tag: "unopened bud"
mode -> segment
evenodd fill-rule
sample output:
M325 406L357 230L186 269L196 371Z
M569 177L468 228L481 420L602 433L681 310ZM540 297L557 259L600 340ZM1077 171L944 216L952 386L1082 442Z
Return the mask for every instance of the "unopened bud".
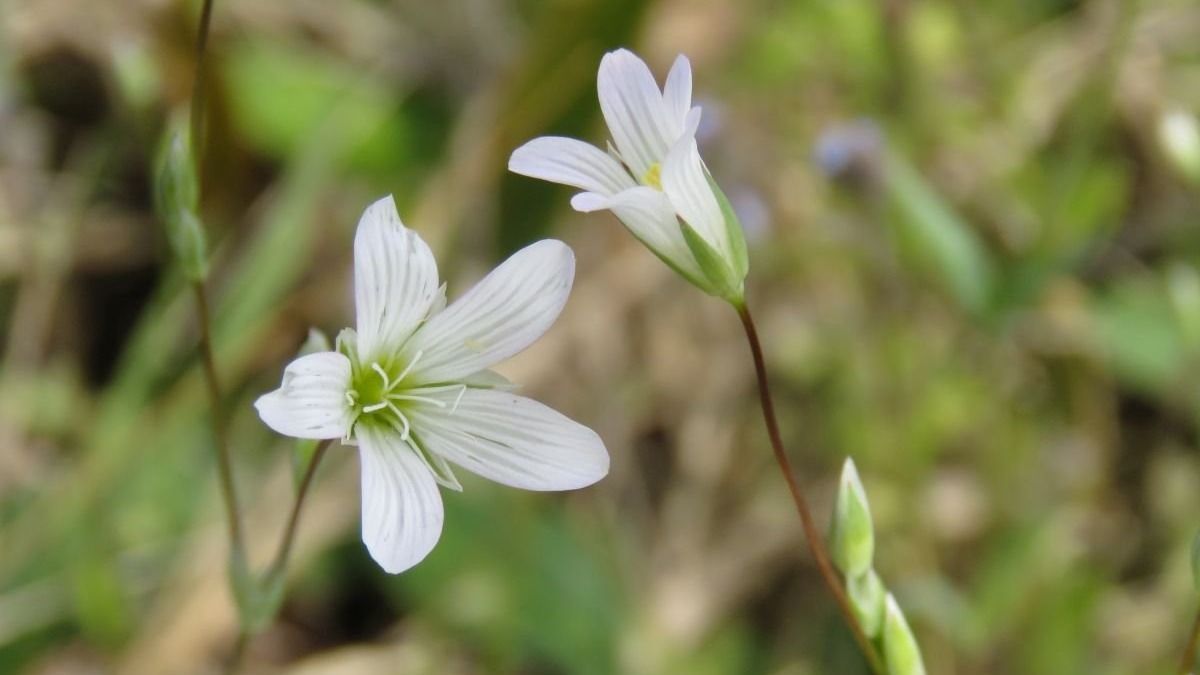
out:
M885 601L886 605L883 638L883 648L888 675L922 675L926 673L918 644L894 596L888 594Z
M865 634L869 637L874 638L880 634L884 621L886 589L876 572L872 569L860 576L847 578L847 592L853 609Z
M1174 110L1164 114L1159 122L1158 129L1159 142L1165 154L1175 167L1192 182L1200 183L1200 131L1195 116L1183 110Z
M871 567L874 549L873 525L866 494L852 459L846 458L841 475L831 530L831 546L833 559L838 568L849 578L863 576Z

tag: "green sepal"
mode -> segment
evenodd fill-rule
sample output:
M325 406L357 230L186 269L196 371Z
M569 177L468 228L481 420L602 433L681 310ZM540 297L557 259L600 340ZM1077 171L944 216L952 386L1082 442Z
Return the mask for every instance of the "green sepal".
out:
M886 589L875 570L871 569L859 576L847 578L847 594L850 600L852 608L865 634L872 639L880 635L884 622Z
M231 586L238 612L240 629L246 634L251 635L259 633L269 625L276 615L284 597L284 581L283 574L275 572L269 573L260 580L256 577L247 564L244 556L234 552L230 558L229 570Z
M749 272L749 258L742 226L727 197L705 167L705 176L715 196L721 210L726 229L726 233L731 249L732 254L733 276L743 282Z
M925 669L918 644L899 606L892 595L888 594L885 601L885 617L882 643L888 675L925 675Z
M706 278L693 274L686 270L661 251L651 245L630 228L627 225L626 228L632 235L659 259L671 269L682 277L687 281L709 295L720 296L720 294L711 284Z
M680 225L684 238L698 265L707 278L711 289L706 292L726 300L735 306L741 306L744 301L743 283L741 278L736 277L733 270L721 254L702 237L688 224L680 219Z
M835 564L847 577L859 577L870 571L874 550L874 536L872 519L866 494L852 459L848 457L843 466L833 516L830 535L832 556Z

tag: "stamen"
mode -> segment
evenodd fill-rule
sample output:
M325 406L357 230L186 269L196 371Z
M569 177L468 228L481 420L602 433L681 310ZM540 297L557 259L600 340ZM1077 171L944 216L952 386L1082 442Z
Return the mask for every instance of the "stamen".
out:
M455 413L467 389L467 385L460 385L461 388L453 404L450 412L453 414Z
M444 408L447 404L442 401L428 397L406 394L390 394L385 397L389 400L402 400L415 401L427 403L434 405L440 408Z
M407 374L411 371L418 361L423 355L423 350L418 350L415 354L412 359L398 377L396 381L398 383L404 379Z
M407 441L410 434L410 423L406 416L392 403L388 402L387 405L395 414L403 424L403 428L400 429L402 441ZM395 428L395 421L391 421L394 428Z
M379 403L368 406L363 407L362 412L365 413L372 413L376 411L380 410L388 406L390 404L385 401Z
M372 369L378 373L383 381L385 391L391 391L391 383L387 374L381 366L375 361L371 366Z
M348 407L354 407L356 396L355 398L354 392L350 391L345 391L345 397Z

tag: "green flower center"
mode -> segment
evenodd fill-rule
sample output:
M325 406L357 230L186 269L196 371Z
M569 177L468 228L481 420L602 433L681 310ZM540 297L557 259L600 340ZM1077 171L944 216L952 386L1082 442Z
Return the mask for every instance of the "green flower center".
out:
M368 365L357 364L353 369L350 389L346 394L347 403L353 411L354 425L366 423L392 429L399 433L403 441L410 443L411 424L409 419L413 406L421 403L445 409L449 402L427 395L436 389L445 390L446 386L423 389L405 381L423 353L419 351L401 368L403 362L397 359L373 362ZM458 403L466 389L466 385L456 385L459 390L458 397L454 400L452 410L457 408Z

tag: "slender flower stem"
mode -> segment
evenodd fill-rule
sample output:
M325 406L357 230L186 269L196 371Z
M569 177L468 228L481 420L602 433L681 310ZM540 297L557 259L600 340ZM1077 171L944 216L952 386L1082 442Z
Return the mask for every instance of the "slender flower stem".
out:
M244 555L244 543L241 526L241 518L233 475L230 451L228 443L225 417L222 408L221 391L212 344L210 312L206 288L201 280L192 284L196 302L196 308L199 325L199 340L210 407L219 480L226 511L230 539L233 555L240 557Z
M800 517L806 539L821 575L869 665L872 671L878 675L884 675L885 671L878 653L864 632L851 607L845 591L832 565L821 534L817 527L803 492L795 477L781 438L768 381L763 354L756 328L749 310L744 303L735 306L741 320L753 357L762 412L775 459L786 482Z
M191 138L198 174L202 163L204 143L204 115L207 89L206 84L206 57L214 0L203 0L196 46L193 91L190 110Z
M1190 675L1194 672L1194 668L1197 654L1198 644L1200 644L1200 610L1198 610L1190 631L1179 666L1179 675Z
M241 670L250 637L248 633L244 631L239 631L238 636L231 654L225 664L224 675L237 675Z
M308 466L299 486L286 528L275 557L268 569L266 579L270 580L283 572L286 566L298 528L301 510L318 467L327 449L331 444L332 440L323 440L316 447L309 461Z

